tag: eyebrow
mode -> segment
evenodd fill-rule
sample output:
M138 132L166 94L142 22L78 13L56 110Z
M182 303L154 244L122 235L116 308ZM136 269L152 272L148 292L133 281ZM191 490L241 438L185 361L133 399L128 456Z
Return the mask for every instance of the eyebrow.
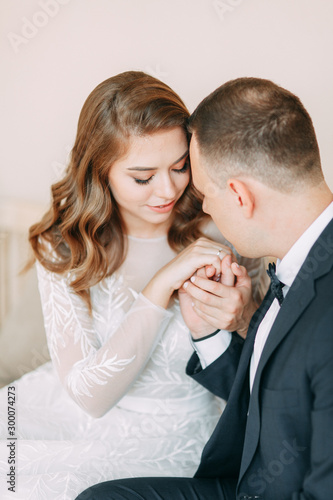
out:
M131 167L127 168L127 170L136 171L150 171L155 170L159 167L150 167L138 166L134 166L136 167ZM183 159L189 154L189 150L187 150L181 157L171 164L171 166L173 166L180 162Z

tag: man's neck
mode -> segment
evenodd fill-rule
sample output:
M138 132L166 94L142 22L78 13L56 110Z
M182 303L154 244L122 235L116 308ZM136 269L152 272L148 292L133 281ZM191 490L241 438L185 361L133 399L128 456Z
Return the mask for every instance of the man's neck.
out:
M286 196L282 195L278 205L270 208L275 210L276 215L273 226L271 227L272 233L271 245L272 244L271 254L282 260L282 259L294 244L300 237L330 204L333 200L333 194L329 189L327 185L323 183L322 185L307 190L306 193L297 193Z

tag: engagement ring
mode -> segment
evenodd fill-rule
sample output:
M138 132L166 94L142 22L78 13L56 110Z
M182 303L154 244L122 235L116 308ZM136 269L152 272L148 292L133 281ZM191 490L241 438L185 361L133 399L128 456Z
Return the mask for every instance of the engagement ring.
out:
M222 258L220 254L222 252L223 248L220 248L217 253L217 254L222 261Z

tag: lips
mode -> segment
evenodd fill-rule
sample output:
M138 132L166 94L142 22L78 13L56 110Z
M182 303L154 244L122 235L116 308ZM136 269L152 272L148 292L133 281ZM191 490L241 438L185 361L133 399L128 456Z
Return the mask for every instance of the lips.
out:
M152 206L148 205L149 208L154 211L160 213L166 213L172 210L173 207L175 203L175 200L167 204L162 205Z

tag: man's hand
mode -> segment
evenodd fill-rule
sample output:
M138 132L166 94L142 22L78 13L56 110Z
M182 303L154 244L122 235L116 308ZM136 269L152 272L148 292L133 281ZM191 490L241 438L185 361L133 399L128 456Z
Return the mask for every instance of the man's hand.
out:
M245 268L232 261L232 257L228 255L221 260L221 277L219 282L214 280L213 271L209 267L196 273L190 280L185 282L179 296L181 311L185 322L191 331L193 338L202 338L217 329L224 329L230 331L236 331L245 339L250 320L257 307L252 297L252 284Z

